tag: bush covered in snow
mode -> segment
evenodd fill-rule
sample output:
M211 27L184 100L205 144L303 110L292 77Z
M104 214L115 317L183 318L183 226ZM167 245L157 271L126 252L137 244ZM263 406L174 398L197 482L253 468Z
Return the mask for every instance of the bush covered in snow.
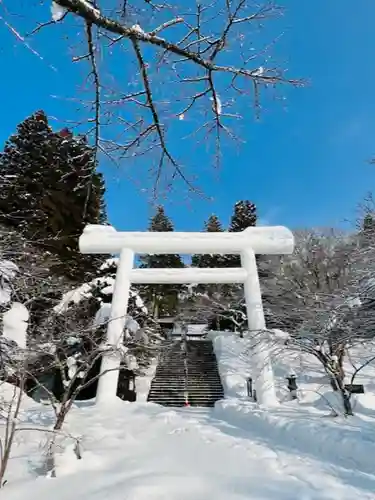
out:
M32 351L43 354L32 362L34 369L38 366L35 374L38 380L45 378L47 373L56 380L52 383L50 379L47 383L54 394L60 398L67 391L74 393L81 388L75 396L79 399L91 398L95 396L103 349L105 349L106 330L110 317L111 303L117 263L116 259L109 259L102 266L96 278L64 294L61 300L54 308L53 312L44 324L41 334L32 345ZM122 389L126 389L129 370L138 373L145 369L162 339L157 325L149 318L147 309L138 294L132 289L129 302L128 315L125 322L123 343L121 347L122 365L119 378L119 397L123 396Z

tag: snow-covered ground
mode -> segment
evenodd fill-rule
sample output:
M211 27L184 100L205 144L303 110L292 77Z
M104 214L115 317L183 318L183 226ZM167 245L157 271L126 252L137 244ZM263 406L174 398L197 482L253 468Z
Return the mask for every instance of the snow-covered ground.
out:
M246 341L228 335L213 339L220 363L220 371L228 396L212 410L186 408L173 410L144 402L154 366L141 383L142 401L135 403L119 402L100 411L89 402L82 403L71 412L65 432L81 437L83 458L78 461L73 451L73 442L69 437L59 438L56 480L40 476L43 453L43 433L35 431L19 432L10 464L4 491L7 500L35 499L116 500L237 500L241 499L274 500L336 500L375 499L375 479L373 463L373 452L375 448L375 429L373 416L375 395L370 393L368 378L375 370L369 367L363 376L368 392L357 404L358 416L349 419L326 417L329 413L323 399L315 390L324 395L329 388L318 366L289 354L280 355L276 367L279 394L286 402L268 412L246 399L246 377L251 375L251 362L246 352ZM22 426L51 426L53 414L41 405L25 398ZM300 402L287 402L284 377L293 368L301 385Z

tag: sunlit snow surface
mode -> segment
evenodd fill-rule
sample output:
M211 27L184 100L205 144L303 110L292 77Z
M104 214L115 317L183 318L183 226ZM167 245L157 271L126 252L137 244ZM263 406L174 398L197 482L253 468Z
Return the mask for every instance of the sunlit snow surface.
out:
M246 398L246 378L251 370L251 361L246 353L246 341L229 336L213 338L220 365L220 372L228 397L213 410L197 409L169 409L142 402L132 404L119 401L100 411L89 402L83 403L71 413L66 431L82 438L83 459L78 461L73 452L73 444L68 438L60 439L61 447L57 457L57 479L38 477L43 450L40 445L45 436L30 431L19 433L10 466L5 493L7 500L35 499L42 500L106 500L238 500L243 499L272 500L338 500L375 499L375 480L372 454L375 446L374 389L371 380L375 372L370 366L362 377L369 391L357 403L358 416L351 419L331 418L318 393L328 392L329 386L323 379L318 365L304 361L297 355L280 355L275 368L280 398L285 401L280 407L267 411L257 407ZM51 425L53 413L26 398L23 417L27 427ZM301 403L288 402L284 378L292 368L301 382ZM155 365L146 378L138 382L142 401L146 395Z

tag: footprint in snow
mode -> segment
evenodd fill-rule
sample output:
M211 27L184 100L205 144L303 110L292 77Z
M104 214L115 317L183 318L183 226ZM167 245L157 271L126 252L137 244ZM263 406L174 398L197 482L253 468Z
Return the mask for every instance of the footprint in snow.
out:
M178 429L174 429L168 433L171 435L172 434L181 434L189 431L189 429L185 428L176 428Z

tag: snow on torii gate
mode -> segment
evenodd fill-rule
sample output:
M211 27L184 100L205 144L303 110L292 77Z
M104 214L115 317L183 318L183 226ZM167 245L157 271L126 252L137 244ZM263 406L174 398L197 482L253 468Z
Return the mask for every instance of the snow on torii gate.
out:
M121 344L126 317L131 283L142 284L243 283L248 322L248 330L256 332L258 336L254 348L252 358L252 374L259 403L266 405L276 404L276 397L269 349L255 254L292 254L294 247L294 237L290 230L282 226L268 227L251 227L241 232L118 232L111 226L87 225L79 240L80 251L85 254L120 254L112 300L111 312L107 332L107 344L117 347ZM241 254L241 268L219 268L133 269L135 254L169 254L169 253L192 254ZM120 354L113 351L103 355L101 370L102 375L99 379L96 402L104 404L116 397L120 363Z

